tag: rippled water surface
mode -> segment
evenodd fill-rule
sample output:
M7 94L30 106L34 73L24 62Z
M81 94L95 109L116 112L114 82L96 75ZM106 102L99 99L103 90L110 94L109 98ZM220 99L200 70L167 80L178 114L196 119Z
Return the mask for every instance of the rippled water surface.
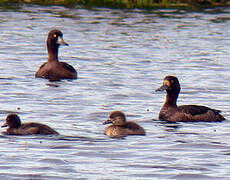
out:
M165 93L155 93L155 89L161 85L165 75L176 75L179 79L183 88L177 104L201 104L222 110L225 117L230 120L230 72L230 9L208 10L201 12L190 12L170 10L157 10L153 11L137 10L88 9L55 7L26 6L21 8L12 10L1 8L0 13L0 108L2 122L8 113L13 112L18 113L24 122L33 121L48 124L59 132L61 136L0 136L0 179L37 179L41 180L50 179L177 179L228 179L230 175L230 121L219 123L191 123L163 124L156 120L160 109L165 99ZM47 33L53 28L59 28L64 34L64 39L70 46L60 48L60 60L67 62L74 66L79 71L79 79L71 81L50 82L43 79L35 79L34 74L40 65L47 60L46 41ZM133 136L120 139L111 139L102 134L105 127L102 123L112 110L121 110L126 113L128 119L136 121L146 129L147 136Z

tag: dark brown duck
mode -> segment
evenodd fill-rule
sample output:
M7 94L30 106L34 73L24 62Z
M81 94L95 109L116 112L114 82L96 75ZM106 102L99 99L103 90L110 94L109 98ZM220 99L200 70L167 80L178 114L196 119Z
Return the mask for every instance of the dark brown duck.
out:
M176 77L172 76L166 76L164 79L163 84L160 88L155 91L162 91L166 90L167 94L166 96L166 100L163 106L160 111L159 115L159 119L171 122L219 122L225 120L225 119L220 113L221 111L204 106L196 105L187 105L177 106L177 99L179 95L180 91L180 85L179 81Z
M77 79L77 71L70 65L64 62L59 62L58 57L58 50L60 45L63 45L68 46L68 45L63 39L63 35L61 31L57 30L51 30L48 35L47 42L48 57L48 61L42 64L37 72L36 71L35 77L38 78L45 78L51 80L71 79Z
M108 120L104 121L103 124L107 124L112 123L112 124L105 128L104 134L109 136L110 137L121 137L131 135L145 135L145 131L141 126L134 122L130 121L126 121L126 117L124 113L120 111L113 111L110 115Z
M38 123L33 122L29 122L21 124L21 121L18 115L14 114L9 114L6 119L6 122L0 127L8 127L8 129L2 134L11 135L29 135L36 134L47 135L51 134L58 135L59 133L50 127L46 125Z

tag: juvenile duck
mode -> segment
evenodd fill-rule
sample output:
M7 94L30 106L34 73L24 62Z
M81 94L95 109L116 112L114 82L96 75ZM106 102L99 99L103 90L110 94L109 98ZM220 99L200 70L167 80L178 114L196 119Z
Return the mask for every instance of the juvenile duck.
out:
M187 105L177 106L177 99L179 95L180 91L180 85L179 81L176 77L172 76L166 76L164 79L163 84L160 88L155 91L162 91L166 90L167 94L166 96L166 100L163 106L160 111L159 116L159 120L164 120L170 122L219 122L225 120L225 118L219 113L222 111L218 110L209 108L209 107L197 105Z
M121 137L129 135L145 135L145 130L140 126L136 123L131 121L126 121L126 117L124 113L120 111L113 111L110 115L108 120L104 121L103 124L107 124L112 123L112 124L105 128L104 134L109 136L110 137Z
M11 135L28 135L37 134L46 135L53 134L58 135L59 133L53 129L46 125L38 123L33 122L29 122L21 124L21 121L18 115L14 114L9 114L6 118L6 122L0 127L8 127L8 129L2 134Z
M36 71L35 77L38 78L45 78L51 80L71 79L77 79L77 71L70 65L64 62L59 62L58 57L58 49L60 45L63 45L68 46L68 45L63 39L63 35L61 31L57 30L51 30L48 35L47 42L48 57L48 61L42 64L37 72Z

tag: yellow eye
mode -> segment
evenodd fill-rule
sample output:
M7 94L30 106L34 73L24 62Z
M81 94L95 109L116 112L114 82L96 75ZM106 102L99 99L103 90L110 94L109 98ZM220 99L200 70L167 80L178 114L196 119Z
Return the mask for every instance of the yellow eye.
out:
M174 80L171 80L171 83L174 83Z
M58 37L56 36L58 35L54 34L54 38Z

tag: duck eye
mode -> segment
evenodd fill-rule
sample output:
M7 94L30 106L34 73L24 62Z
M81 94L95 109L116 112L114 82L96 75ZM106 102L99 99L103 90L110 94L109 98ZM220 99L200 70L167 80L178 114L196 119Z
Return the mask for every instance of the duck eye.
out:
M174 83L174 80L171 80L171 83Z
M58 36L55 34L52 36L55 38Z

